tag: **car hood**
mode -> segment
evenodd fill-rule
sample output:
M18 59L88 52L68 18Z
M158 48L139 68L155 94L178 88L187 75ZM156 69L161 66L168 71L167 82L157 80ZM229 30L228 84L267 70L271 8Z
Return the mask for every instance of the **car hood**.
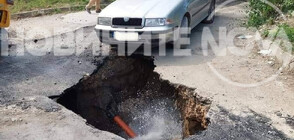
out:
M170 12L172 11L173 7L177 5L181 0L117 0L111 4L104 9L103 10L99 15L101 17L131 17L144 18L142 17L149 18L154 18L167 17Z

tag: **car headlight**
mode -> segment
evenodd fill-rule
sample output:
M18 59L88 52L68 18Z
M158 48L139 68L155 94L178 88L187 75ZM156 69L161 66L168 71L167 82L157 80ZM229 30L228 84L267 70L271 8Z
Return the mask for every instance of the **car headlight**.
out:
M110 27L111 23L111 18L109 17L98 17L98 24L101 25L109 25Z
M151 27L156 26L162 26L166 25L166 19L164 18L148 18L150 19L147 18L145 22L145 26Z

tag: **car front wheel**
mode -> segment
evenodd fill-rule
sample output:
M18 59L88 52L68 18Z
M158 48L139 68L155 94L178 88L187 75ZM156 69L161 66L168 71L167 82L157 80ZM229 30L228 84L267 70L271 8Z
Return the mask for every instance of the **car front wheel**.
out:
M203 20L203 23L210 24L212 24L214 22L215 14L215 0L212 0L209 10L209 11L208 15L209 14L206 18L206 19Z
M181 24L181 25L177 32L177 40L174 45L176 46L174 47L178 49L185 48L188 46L186 41L188 40L186 39L190 37L190 32L189 21L187 16L185 16L182 21Z

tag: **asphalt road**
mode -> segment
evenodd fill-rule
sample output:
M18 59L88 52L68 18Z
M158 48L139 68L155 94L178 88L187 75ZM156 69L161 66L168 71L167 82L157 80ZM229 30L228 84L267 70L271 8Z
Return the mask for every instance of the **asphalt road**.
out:
M24 56L8 56L0 58L0 94L0 103L5 103L12 100L22 98L28 96L37 95L48 96L59 95L66 89L77 83L85 74L93 73L91 72L96 69L95 63L101 59L103 58L96 57L95 59L90 51L85 51L82 55L78 56L74 55L68 56L54 56L50 49L44 56L33 56L29 53L25 53ZM40 41L28 47L38 47L44 43ZM60 44L66 44L66 42L60 41ZM93 39L97 39L94 36Z

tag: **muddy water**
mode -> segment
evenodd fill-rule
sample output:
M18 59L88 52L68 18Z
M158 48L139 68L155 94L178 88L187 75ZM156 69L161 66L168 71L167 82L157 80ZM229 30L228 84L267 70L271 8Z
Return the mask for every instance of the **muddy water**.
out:
M174 85L167 81L160 79L160 75L153 71L155 67L152 58L139 56L131 57L119 57L113 56L107 58L104 62L91 76L83 78L78 84L66 90L58 101L58 102L86 119L88 123L99 129L111 132L119 135L125 138L128 138L116 124L106 116L106 113L98 107L100 103L109 100L108 94L110 94L117 106L118 113L125 122L130 125L139 136L137 139L181 139L187 137L207 128L208 124L206 117L211 102L207 99L198 96L194 89L189 88L182 85Z
M134 140L147 140L154 139L159 140L174 139L178 139L182 138L182 123L180 113L175 107L174 101L168 98L164 99L157 99L149 102L148 104L144 105L139 103L137 104L132 108L129 107L131 107L130 102L132 103L141 102L137 99L134 101L133 99L127 100L118 107L122 110L129 108L131 113L132 112L133 113L128 116L132 119L129 124L139 135L140 136Z

